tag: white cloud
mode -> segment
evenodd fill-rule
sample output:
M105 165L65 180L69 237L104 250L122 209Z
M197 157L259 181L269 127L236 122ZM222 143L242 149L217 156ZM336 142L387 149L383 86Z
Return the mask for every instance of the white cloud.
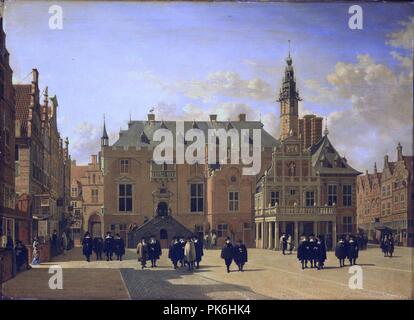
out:
M78 164L87 163L89 159L90 155L95 154L100 150L100 141L102 134L102 127L85 121L81 123L75 128L74 133L75 133L71 138L69 149L72 159L77 161ZM117 133L113 132L108 132L110 140L110 143L114 142L117 138Z
M402 48L407 49L411 49L413 45L414 33L414 16L413 16L408 19L408 21L401 21L400 23L403 27L401 30L388 34L387 37L389 39L386 43L394 47Z

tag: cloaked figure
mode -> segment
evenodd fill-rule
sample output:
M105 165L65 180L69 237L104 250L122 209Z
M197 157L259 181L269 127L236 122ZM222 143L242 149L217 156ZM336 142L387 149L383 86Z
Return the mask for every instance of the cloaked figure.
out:
M144 269L146 266L146 262L148 258L148 246L146 242L145 238L144 236L138 244L136 250L138 258L138 260L141 264L141 269Z
M340 264L340 267L344 267L345 265L345 259L347 256L347 246L344 238L341 238L338 242L335 249L335 255L338 259Z
M310 260L311 264L311 268L317 267L317 261L319 253L319 246L317 245L317 241L313 235L312 235L309 240L309 255L308 260Z
M96 256L96 260L102 260L103 242L103 240L101 236L98 236L93 239L93 251L95 252Z
M124 240L120 237L121 236L117 233L114 239L114 251L117 257L117 260L122 261L122 257L125 253L125 245Z
M307 268L307 251L308 243L306 237L303 237L300 241L298 246L297 255L298 260L301 262L302 270L306 268Z
M203 241L196 236L194 236L193 239L194 244L195 248L195 264L196 269L199 269L199 265L202 259L203 253L204 255L203 248Z
M317 264L318 270L320 270L324 268L324 264L326 259L327 259L326 248L325 242L323 236L319 236L317 239L318 253L317 260Z
M83 251L83 255L85 255L87 263L88 262L90 262L90 255L92 254L93 248L93 241L91 237L89 232L86 232L84 238L82 242Z
M227 270L227 273L230 273L230 268L232 261L234 258L234 248L231 242L229 237L227 237L224 245L221 252L221 258L224 259Z
M151 234L149 243L148 245L149 259L151 262L151 266L152 268L156 267L156 262L160 257L162 253L160 242L156 239L154 235L152 235Z
M238 270L242 272L244 271L243 269L245 264L248 260L248 254L246 246L244 245L242 240L239 240L237 244L234 247L234 260L237 266L238 266Z
M105 252L107 259L107 261L112 261L113 251L114 244L114 240L111 234L112 233L108 231L104 241L104 249L103 251Z
M179 267L177 265L181 258L181 244L178 239L177 237L174 237L170 245L169 250L168 258L172 261L175 270L176 269Z
M193 270L195 261L196 259L196 251L194 243L191 237L188 237L184 249L184 253L185 263L187 264L188 270Z

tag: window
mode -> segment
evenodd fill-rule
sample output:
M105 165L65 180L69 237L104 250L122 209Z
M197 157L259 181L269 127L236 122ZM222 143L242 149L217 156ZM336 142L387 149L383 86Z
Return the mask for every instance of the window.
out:
M97 203L98 201L98 189L92 189L91 191L92 201L93 203Z
M314 192L312 191L307 191L306 194L306 206L309 207L313 206L315 202L314 196Z
M239 209L239 192L237 191L230 191L229 194L229 211L238 211Z
M95 184L96 184L96 176L94 173L92 176L92 183Z
M18 177L20 174L20 165L19 163L15 163L15 177Z
M384 185L382 188L382 196L385 196L386 194L386 189Z
M271 191L270 195L270 199L271 205L272 207L279 203L280 200L279 193L278 191Z
M132 210L132 184L120 184L119 187L119 211L122 212L131 212Z
M120 162L120 173L128 173L129 171L129 160L125 159L121 159Z
M71 196L73 197L77 197L78 195L78 189L76 187L72 187L71 190Z
M197 183L195 184L191 184L190 189L190 206L191 212L203 212L204 210L204 191L203 184L201 183Z
M293 196L294 196L296 192L295 189L290 189L290 195Z
M332 206L337 203L337 186L335 185L328 185L328 205L331 206Z
M218 224L217 232L217 236L220 237L226 237L227 235L228 229L228 225L226 224Z
M76 201L72 201L71 204L73 208L78 208L78 202Z
M390 196L391 194L391 190L390 185L387 185L387 196Z
M352 186L350 185L343 185L343 206L347 207L352 206Z
M343 218L343 232L347 234L351 234L352 232L352 216L346 216L344 217Z
M401 198L400 202L401 200L401 207L404 208L405 208L405 198L404 194L401 194L400 200Z
M15 161L19 161L19 146L17 143L15 146Z

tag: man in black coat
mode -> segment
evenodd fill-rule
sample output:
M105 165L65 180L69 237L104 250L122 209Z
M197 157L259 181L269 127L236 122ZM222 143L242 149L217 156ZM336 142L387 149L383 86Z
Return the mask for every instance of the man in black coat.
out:
M202 239L197 239L199 238L195 235L193 238L194 246L195 246L196 258L195 263L196 261L196 269L199 269L199 264L202 259L203 253L203 243Z
M281 238L282 242L282 252L284 256L285 254L286 249L287 251L287 247L288 241L287 243L287 238L286 234L283 234Z
M151 234L150 239L148 246L149 253L148 253L150 261L151 261L151 266L152 268L156 267L156 262L160 257L162 253L160 242L156 239L154 235L152 235Z
M306 258L307 254L306 247L308 246L307 242L306 237L305 237L301 239L298 246L297 255L298 260L301 262L302 270L306 268L305 267L307 268L307 262Z
M183 237L180 237L179 240L179 242L181 246L180 255L179 253L180 260L179 258L180 264L181 267L185 266L184 251L184 247L185 249L186 242Z
M19 240L18 241L17 239L15 248L16 264L17 272L20 271L21 267L25 265L28 266L28 251L25 245Z
M240 240L239 239L238 244L235 245L234 250L234 260L237 265L239 269L239 271L244 272L243 268L245 263L248 261L248 255L246 246L244 245L242 240Z
M88 262L90 262L90 255L92 254L93 246L93 241L91 237L90 236L89 232L86 232L84 238L82 242L83 251L83 255L85 255L87 263Z
M335 249L335 254L339 261L340 265L340 267L344 267L345 265L345 259L347 255L347 248L346 243L344 238L341 238L338 242Z
M177 265L181 258L181 244L178 239L177 237L174 237L171 244L170 244L168 257L172 262L175 270L176 269L179 267Z
M108 231L104 241L104 247L103 251L106 253L107 261L112 261L113 251L114 244L114 240L111 234L112 233Z
M351 236L347 247L347 255L351 266L356 264L356 260L358 257L359 248L358 243L353 236Z
M320 235L317 240L318 252L317 260L318 264L317 263L318 270L320 270L324 268L324 264L326 259L327 259L326 251L326 247L324 237L321 235Z
M230 273L230 266L234 257L234 248L231 242L229 237L227 237L224 245L221 252L221 258L225 260L225 264L227 269L227 272Z
M319 253L319 248L317 244L317 242L314 236L312 235L309 240L309 259L311 263L311 268L317 267L317 260Z
M122 261L122 257L125 253L125 247L124 240L120 237L121 236L117 233L114 239L113 245L114 247L114 251L117 257L117 260Z
M101 236L98 236L93 239L93 251L95 252L96 256L96 260L102 260L103 242L103 240Z

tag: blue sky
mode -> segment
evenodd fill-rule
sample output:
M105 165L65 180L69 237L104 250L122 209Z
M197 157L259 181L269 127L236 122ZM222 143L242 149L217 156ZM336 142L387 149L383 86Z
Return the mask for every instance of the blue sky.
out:
M211 111L228 118L235 118L239 111L247 111L249 119L257 119L261 116L267 130L277 136L279 107L275 101L282 77L288 48L287 39L291 39L291 50L299 89L304 101L300 104L302 112L313 112L328 118L331 139L341 152L359 169L372 168L374 160L380 162L384 153L389 153L393 160L397 141L401 141L409 154L408 123L393 129L413 111L405 105L408 97L412 96L412 87L406 84L402 92L401 77L412 82L412 72L406 62L411 53L406 47L407 35L412 38L412 23L405 25L413 14L412 4L362 4L364 24L363 30L349 30L349 4L228 3L169 3L30 1L7 1L5 12L5 27L15 83L28 83L31 79L27 75L33 67L39 69L41 89L47 85L50 93L57 95L60 104L59 113L61 135L70 137L73 158L85 163L91 152L97 152L102 116L105 112L112 139L122 125L124 129L130 113L134 119L144 119L150 108L155 106L157 118L179 118L206 117ZM49 6L59 4L63 10L63 30L52 30L48 28ZM349 92L351 79L358 86L356 95ZM403 118L389 119L394 113L403 113ZM381 98L388 91L395 96ZM389 112L394 108L403 108L395 112ZM349 133L350 125L357 126ZM380 97L371 97L377 91ZM348 139L350 133L355 139Z

